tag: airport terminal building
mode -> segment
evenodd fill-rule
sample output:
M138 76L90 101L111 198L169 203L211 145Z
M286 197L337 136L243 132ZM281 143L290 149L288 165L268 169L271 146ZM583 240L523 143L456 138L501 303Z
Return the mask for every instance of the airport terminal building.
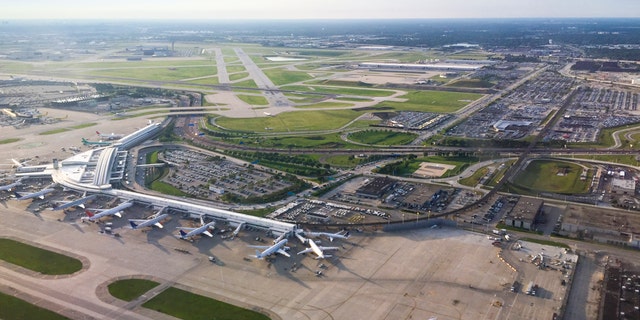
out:
M156 196L138 193L126 190L114 189L113 184L120 183L127 168L128 149L154 137L161 131L162 127L160 123L150 123L150 124L115 142L110 146L96 148L73 156L63 160L54 160L52 165L26 168L16 174L17 176L28 177L37 177L50 176L54 182L66 188L89 193L98 193L140 203L144 203L159 207L166 207L198 216L206 216L218 220L236 224L243 223L249 226L265 229L279 233L291 232L295 230L295 224L241 214L230 211L192 203L169 196Z

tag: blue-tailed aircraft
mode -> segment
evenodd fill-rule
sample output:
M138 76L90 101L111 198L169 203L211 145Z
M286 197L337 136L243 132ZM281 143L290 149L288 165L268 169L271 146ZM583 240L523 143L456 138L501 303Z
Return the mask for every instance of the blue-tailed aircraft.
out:
M290 256L284 249L284 247L288 241L287 239L284 239L271 246L250 246L248 247L260 249L265 249L265 250L261 252L258 250L256 250L255 258L262 259L274 253L278 253L283 255L287 257L291 257Z
M25 200L29 199L36 198L44 199L45 195L49 193L54 191L56 189L50 188L46 188L39 191L31 193L25 194L21 194L15 191L14 190L14 194L16 198L16 200Z
M148 219L130 219L128 220L131 226L134 230L147 227L151 227L155 226L159 228L163 228L163 226L160 222L168 216L168 214L161 214L165 209L166 208L162 208L161 210L152 216Z
M208 230L215 227L215 221L210 222L205 224L203 219L201 215L200 220L201 226L196 228L192 228L176 227L180 229L179 232L179 237L182 239L187 239L198 235L203 234L207 235L209 237L213 237L213 233L212 235ZM184 230L189 230L189 232L185 232Z
M96 195L91 195L76 200L65 202L59 205L55 205L50 209L53 210L64 210L72 207L77 206L84 209L85 207L85 203L93 200L98 196Z
M13 188L17 186L21 185L21 181L19 180L16 181L12 183L0 186L0 191L12 191Z

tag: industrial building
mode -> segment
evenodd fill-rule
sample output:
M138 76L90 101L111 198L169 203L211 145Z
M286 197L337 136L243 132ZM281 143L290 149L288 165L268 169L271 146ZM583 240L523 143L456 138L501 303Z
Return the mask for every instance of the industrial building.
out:
M386 192L395 187L397 180L386 177L380 177L374 179L356 190L356 195L360 197L375 199L381 198Z
M535 224L539 219L543 212L542 208L544 203L543 199L521 197L511 211L505 218L505 224L510 226L529 230L533 230Z
M373 70L388 70L401 72L438 71L477 71L485 65L473 64L449 64L445 63L431 64L416 64L394 63L382 63L366 62L364 63L359 63L358 68Z

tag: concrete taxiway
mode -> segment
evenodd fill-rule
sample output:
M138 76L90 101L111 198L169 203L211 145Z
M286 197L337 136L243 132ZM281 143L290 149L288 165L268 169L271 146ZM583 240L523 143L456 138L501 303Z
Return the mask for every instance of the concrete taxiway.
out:
M162 230L139 231L125 228L126 219L113 219L113 226L119 237L99 233L100 226L92 223L70 222L59 212L43 211L39 217L25 211L26 204L11 200L4 203L0 216L0 234L82 257L87 263L85 269L72 276L55 279L38 277L4 267L0 268L0 277L5 285L25 294L58 312L78 318L113 319L157 319L165 316L139 306L144 300L130 305L114 299L106 293L106 285L116 279L131 277L150 277L166 285L172 285L241 306L263 311L275 319L396 319L401 318L476 319L479 315L486 319L505 319L506 310L515 297L506 288L513 281L514 272L496 257L497 251L484 236L449 228L420 230L397 235L374 232L355 233L348 241L324 241L323 245L343 247L335 257L322 261L296 255L304 247L295 239L290 239L292 258L278 257L272 262L247 257L255 252L247 244L258 244L254 237L265 235L256 231L243 231L234 241L223 240L219 234L212 238L203 238L192 243L174 238L175 227L186 222L175 214ZM216 257L218 264L213 264L208 259L209 255ZM267 245L272 240L265 237Z

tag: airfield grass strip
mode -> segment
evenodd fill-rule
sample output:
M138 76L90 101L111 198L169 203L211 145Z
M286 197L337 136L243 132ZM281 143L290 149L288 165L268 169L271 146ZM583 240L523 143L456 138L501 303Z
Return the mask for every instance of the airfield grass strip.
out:
M143 279L125 279L116 281L108 285L108 290L110 294L114 297L124 301L131 301L159 285L159 283L154 281Z
M51 320L68 319L68 318L49 310L42 308L10 295L0 292L0 319L9 320L20 320L43 319Z
M19 138L10 138L6 139L0 140L0 144L7 144L19 141L22 139Z
M47 250L39 248L10 239L0 239L0 259L5 261L42 274L49 275L62 275L71 274L82 269L82 263L80 260Z
M202 320L206 319L229 320L266 320L270 318L265 315L251 310L242 308L213 299L176 288L170 287L141 306L182 319L187 320Z

